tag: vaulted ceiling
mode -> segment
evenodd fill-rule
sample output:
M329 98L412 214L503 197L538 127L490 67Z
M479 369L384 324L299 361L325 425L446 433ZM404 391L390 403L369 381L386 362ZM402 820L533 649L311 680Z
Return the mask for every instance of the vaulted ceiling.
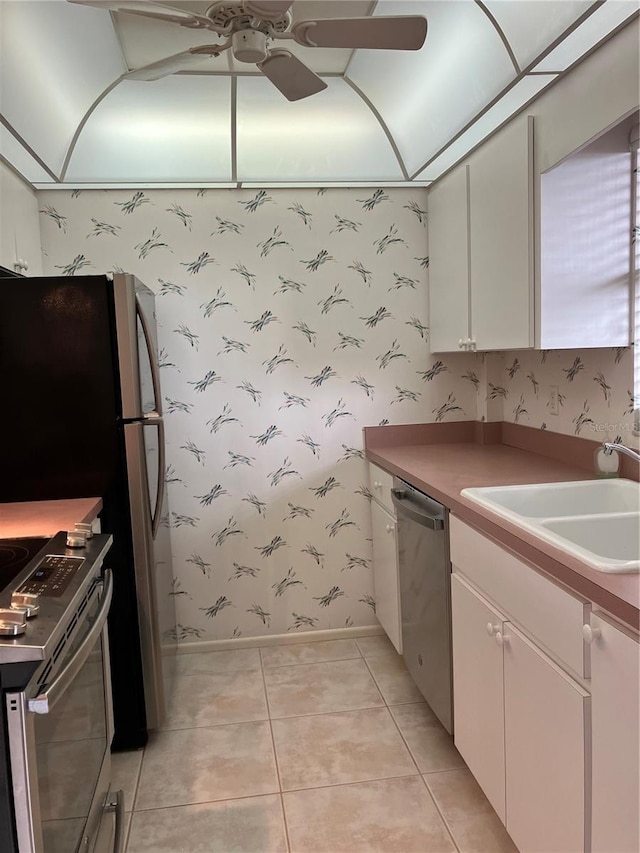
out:
M637 13L637 0L307 0L294 0L293 19L418 14L428 18L428 38L420 51L310 48L287 41L286 46L327 82L326 90L300 101L288 102L253 65L236 62L229 51L216 58L207 57L196 67L153 82L126 79L127 72L194 46L212 42L211 34L132 14L70 4L62 0L0 0L0 157L36 187L150 185L197 186L430 183ZM173 1L171 5L203 14L211 3Z

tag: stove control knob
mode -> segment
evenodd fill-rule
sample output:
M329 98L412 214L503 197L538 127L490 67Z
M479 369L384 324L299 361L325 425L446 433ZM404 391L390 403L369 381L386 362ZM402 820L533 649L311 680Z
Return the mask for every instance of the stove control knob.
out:
M80 532L84 534L87 540L93 537L93 530L91 524L83 523L74 523L74 532Z
M67 532L66 545L69 548L85 548L87 543L87 537L85 532L74 529Z
M0 637L14 637L25 633L27 626L25 612L3 608L0 611Z
M40 608L38 594L18 592L13 592L11 599L11 609L16 609L24 610L27 619L35 617L38 613Z

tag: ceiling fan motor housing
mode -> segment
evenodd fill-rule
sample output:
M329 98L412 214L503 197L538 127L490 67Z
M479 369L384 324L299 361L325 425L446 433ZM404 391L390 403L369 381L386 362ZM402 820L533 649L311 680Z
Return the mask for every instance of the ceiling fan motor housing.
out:
M263 32L253 29L243 29L232 33L232 50L235 59L242 62L251 63L258 63L264 61L268 55L267 44L267 37Z

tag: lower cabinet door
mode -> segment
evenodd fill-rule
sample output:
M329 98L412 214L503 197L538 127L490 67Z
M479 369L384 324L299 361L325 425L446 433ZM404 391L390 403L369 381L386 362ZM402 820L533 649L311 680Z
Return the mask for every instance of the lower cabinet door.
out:
M602 615L591 614L591 627L595 634L591 649L592 739L592 853L637 853L640 849L640 647L636 637L617 628Z
M521 853L583 853L585 849L585 737L588 721L590 696L507 621L503 637L504 661L504 696L506 775L506 828Z
M503 651L496 638L502 635L503 627L502 616L457 575L452 574L453 691L454 697L454 743L501 820L505 823L505 768L503 690Z
M372 501L373 577L377 619L398 652L402 654L400 604L397 546L397 528L395 518L378 504Z

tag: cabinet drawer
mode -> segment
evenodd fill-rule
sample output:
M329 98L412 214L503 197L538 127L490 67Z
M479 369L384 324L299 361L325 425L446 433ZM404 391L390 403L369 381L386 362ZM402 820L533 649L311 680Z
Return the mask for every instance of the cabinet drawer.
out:
M393 476L378 466L373 463L369 463L369 485L371 492L376 500L391 513L395 516L395 510L391 498L391 492L393 480Z
M589 657L582 637L582 626L589 621L590 604L570 594L493 542L452 515L450 522L451 559L454 569L467 577L513 621L554 657L565 664L580 677L589 677Z

